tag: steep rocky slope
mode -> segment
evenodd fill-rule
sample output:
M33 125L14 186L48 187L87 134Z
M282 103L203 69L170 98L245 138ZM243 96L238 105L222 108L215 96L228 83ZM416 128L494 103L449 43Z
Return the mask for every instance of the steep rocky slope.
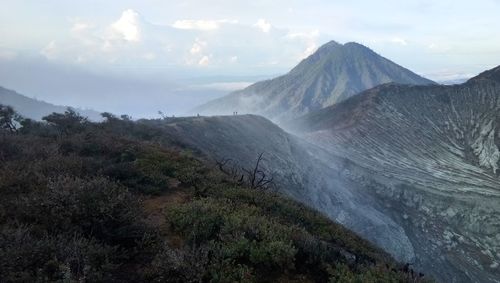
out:
M500 171L500 67L484 73L462 85L446 86L417 86L383 85L367 91L340 104L320 110L288 123L288 128L333 154L344 158L346 162L338 168L342 176L362 185L367 193L373 196L386 207L385 212L403 227L415 251L414 264L424 269L433 270L436 277L446 282L500 282ZM331 166L337 162L324 159Z
M210 102L197 108L195 112L210 114L227 114L237 111L241 113L252 113L259 114L274 120L280 120L301 115L342 101L362 91L384 83L394 82L399 83L420 85L433 84L433 82L421 77L410 71L377 54L365 46L355 43L347 43L343 45L332 41L322 46L312 55L301 62L287 74L273 79L256 83L246 88Z

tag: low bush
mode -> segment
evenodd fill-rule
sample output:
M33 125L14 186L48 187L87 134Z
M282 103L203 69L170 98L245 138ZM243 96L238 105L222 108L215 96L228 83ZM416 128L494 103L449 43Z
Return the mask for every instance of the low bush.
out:
M390 257L347 230L332 223L315 211L280 196L226 185L207 191L208 196L170 208L166 216L172 229L186 239L186 245L191 248L200 246L209 247L207 268L212 279L218 282L229 282L222 278L235 278L227 275L227 266L232 266L236 270L244 270L244 278L250 278L254 281L272 281L282 279L284 273L289 279L295 277L306 278L318 282L372 282L370 278L376 278L375 282L393 282L383 280L392 278L398 282L405 282L404 276L389 269L379 269L378 265L389 264L395 269Z
M34 233L30 226L10 227L4 227L0 231L0 277L0 282L65 282L70 281L107 282L113 279L113 274L117 272L122 255L118 248L103 244L96 240L83 237L76 234L60 234L55 236L44 233Z

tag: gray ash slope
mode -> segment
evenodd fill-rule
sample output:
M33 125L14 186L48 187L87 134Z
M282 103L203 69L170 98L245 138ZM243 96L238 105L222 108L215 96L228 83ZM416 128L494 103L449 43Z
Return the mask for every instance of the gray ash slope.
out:
M313 54L302 61L287 74L274 79L258 82L244 89L215 100L196 108L195 112L206 114L229 114L233 112L259 114L276 121L280 121L302 115L342 101L360 92L378 85L391 82L404 84L425 85L435 83L410 71L379 55L363 45L351 42L343 45L332 41L322 46Z
M346 162L339 169L342 173L342 177L358 183L386 207L386 213L403 227L415 251L414 265L424 270L432 270L435 277L445 282L500 282L500 66L478 76L461 85L447 86L405 86L389 84L371 89L337 105L320 110L290 122L287 128L334 155L344 158Z

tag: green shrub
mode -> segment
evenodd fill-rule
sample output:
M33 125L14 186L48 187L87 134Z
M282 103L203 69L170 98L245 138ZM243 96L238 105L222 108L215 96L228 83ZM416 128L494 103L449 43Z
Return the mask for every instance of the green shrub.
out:
M248 272L257 272L252 275L271 273L275 270L282 272L295 270L296 254L305 252L298 249L296 243L299 235L307 235L306 231L294 225L285 226L264 214L256 207L252 205L236 205L229 199L221 199L205 198L172 208L168 214L168 218L174 230L180 232L192 246L198 245L217 244L218 252L212 255L211 261L222 262L229 262L235 265L244 265L250 268Z
M57 129L61 134L68 134L79 133L85 129L85 124L88 123L87 118L81 116L71 108L67 108L67 110L63 113L53 113L42 118L44 120L50 125Z
M217 257L214 258L212 263L209 267L209 277L211 282L223 283L242 282L256 282L257 280L253 270L248 265L242 264L237 263L233 260L225 258Z
M254 264L261 264L267 267L272 268L277 267L284 270L294 268L294 263L295 255L297 251L291 242L286 243L281 241L273 241L269 242L265 242L259 245L251 246L249 260Z
M103 178L95 178L86 180L72 177L60 177L50 182L46 191L36 191L17 203L18 215L25 223L31 223L51 233L71 232L93 237L111 245L133 246L136 240L140 239L145 231L145 226L139 221L142 217L140 202L125 189Z
M15 228L5 226L0 232L0 282L61 282L69 280L74 281L85 280L89 282L108 282L113 278L112 274L117 271L122 256L117 248L101 244L93 239L89 239L73 234L68 234L53 236L47 234L37 235L30 231L30 226Z
M147 277L150 281L157 282L177 282L181 283L186 282L201 282L208 276L208 248L204 246L200 247L181 249L174 249L170 247L165 243L157 253L151 265L148 269Z

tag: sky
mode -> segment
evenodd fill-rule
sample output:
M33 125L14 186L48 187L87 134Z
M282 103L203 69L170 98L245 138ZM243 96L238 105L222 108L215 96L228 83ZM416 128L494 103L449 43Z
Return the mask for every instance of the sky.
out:
M206 0L164 1L156 0L86 0L0 0L0 85L54 103L146 116L161 110L167 113L179 114L191 107L255 81L285 73L323 44L331 40L343 43L353 41L366 45L378 53L419 74L440 82L470 77L500 64L500 0L452 1L445 0L437 1L418 0L396 1L276 0L272 1Z

